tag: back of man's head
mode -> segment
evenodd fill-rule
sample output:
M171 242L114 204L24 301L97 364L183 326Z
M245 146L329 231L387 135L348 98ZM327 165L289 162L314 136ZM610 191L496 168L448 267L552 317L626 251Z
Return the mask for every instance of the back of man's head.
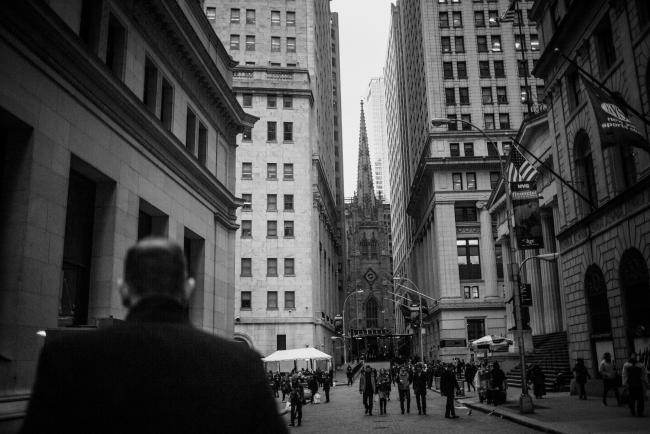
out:
M176 298L183 297L186 274L186 263L182 249L177 243L163 238L145 238L129 248L126 254L124 269L124 281L135 294L140 297L145 297L153 295L163 295Z

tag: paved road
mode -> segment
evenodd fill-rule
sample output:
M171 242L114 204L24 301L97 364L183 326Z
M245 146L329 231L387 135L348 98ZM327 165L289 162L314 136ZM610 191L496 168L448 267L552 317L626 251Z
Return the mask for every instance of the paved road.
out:
M353 386L346 387L344 371L338 371L336 379L340 385L330 390L330 403L303 405L303 422L301 427L289 428L296 433L332 434L397 433L429 433L433 432L470 434L475 433L532 433L536 431L503 419L475 411L470 416L465 408L455 410L460 419L451 420L444 418L445 403L438 393L427 390L427 416L418 416L414 396L411 400L411 414L401 415L396 389L391 390L391 399L387 405L387 415L379 416L379 403L375 403L372 416L365 416L362 401L356 380ZM385 365L378 363L371 363L377 370ZM289 423L289 416L285 414L284 419Z

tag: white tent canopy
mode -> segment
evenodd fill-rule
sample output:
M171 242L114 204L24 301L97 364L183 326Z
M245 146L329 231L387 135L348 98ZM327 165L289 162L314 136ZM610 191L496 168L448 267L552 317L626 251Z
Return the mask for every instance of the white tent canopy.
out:
M331 360L331 356L312 347L307 347L305 348L287 350L279 350L262 359L265 362L277 362L299 360Z
M470 343L470 348L474 350L489 350L493 351L505 348L513 344L512 340L504 337L493 335L487 335L475 340Z

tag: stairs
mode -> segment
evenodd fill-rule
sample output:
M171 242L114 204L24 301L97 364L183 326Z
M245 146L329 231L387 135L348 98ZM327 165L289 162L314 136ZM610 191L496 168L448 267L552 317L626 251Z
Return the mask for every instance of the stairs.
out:
M535 364L539 365L545 375L546 391L554 391L554 385L558 372L561 372L563 381L558 391L569 391L570 379L572 375L568 353L568 345L566 332L559 332L532 337L534 351L526 356L526 362L529 368ZM521 368L520 364L506 374L509 387L510 386L521 388Z

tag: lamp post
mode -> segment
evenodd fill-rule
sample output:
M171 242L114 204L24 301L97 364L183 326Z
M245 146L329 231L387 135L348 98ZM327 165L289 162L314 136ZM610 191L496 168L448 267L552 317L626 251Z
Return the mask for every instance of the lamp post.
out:
M344 364L347 364L347 347L345 339L346 339L346 334L347 332L345 319L346 317L345 312L346 314L346 306L347 302L352 295L362 293L365 291L359 289L352 292L345 298L342 309L343 309L342 315L343 335L344 357Z

